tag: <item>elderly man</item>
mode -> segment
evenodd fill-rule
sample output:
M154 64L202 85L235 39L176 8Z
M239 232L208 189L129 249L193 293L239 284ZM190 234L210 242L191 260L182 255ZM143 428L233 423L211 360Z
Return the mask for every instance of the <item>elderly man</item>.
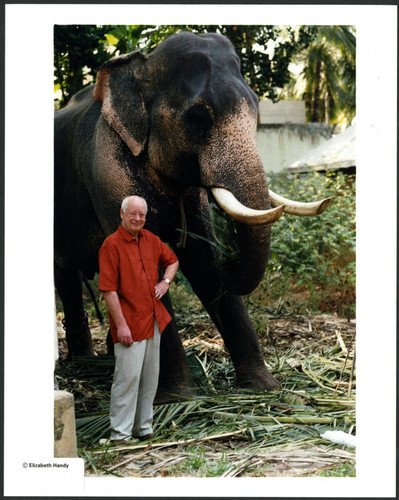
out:
M160 300L167 291L179 265L177 258L173 251L154 234L144 228L147 210L147 203L142 197L130 196L123 200L120 211L121 223L116 232L106 238L99 252L100 277L99 288L103 293L107 305L116 361L113 384L111 390L110 416L111 430L111 442L123 443L129 441L132 435L142 440L152 438L153 404L158 384L160 335L172 319ZM159 268L165 269L163 279L159 281Z

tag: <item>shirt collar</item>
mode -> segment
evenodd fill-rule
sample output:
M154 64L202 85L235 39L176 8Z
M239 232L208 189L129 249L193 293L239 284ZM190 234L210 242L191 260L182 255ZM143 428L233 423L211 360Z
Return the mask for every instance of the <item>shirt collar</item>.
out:
M135 240L135 238L120 224L118 228L118 231L121 236L127 241ZM142 231L141 229L138 233L138 238L139 240L142 236Z

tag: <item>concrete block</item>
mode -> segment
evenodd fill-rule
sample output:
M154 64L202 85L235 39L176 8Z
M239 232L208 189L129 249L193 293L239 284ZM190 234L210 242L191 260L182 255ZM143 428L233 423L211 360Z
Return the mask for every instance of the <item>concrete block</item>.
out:
M74 406L74 398L72 394L66 391L54 390L54 457L62 458L71 457L78 457L77 448L75 417Z

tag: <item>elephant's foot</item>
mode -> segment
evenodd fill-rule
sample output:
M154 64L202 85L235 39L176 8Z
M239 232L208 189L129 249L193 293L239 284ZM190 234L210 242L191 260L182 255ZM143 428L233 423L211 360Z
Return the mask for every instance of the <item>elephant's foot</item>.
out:
M91 333L88 324L86 317L80 324L72 324L66 320L65 324L67 345L68 345L68 353L67 360L72 360L76 356L83 356L94 355Z
M272 391L282 386L270 373L265 366L260 366L255 369L252 365L250 368L246 367L240 367L236 368L236 385L241 388L249 389L255 391Z
M159 385L155 399L155 403L167 403L175 401L182 400L189 398L195 397L197 394L195 387L190 382L186 381L171 381L168 383L163 383Z
M72 360L76 357L83 356L92 356L94 355L94 351L92 346L91 343L90 344L86 344L82 345L81 344L72 346L73 347L68 347L68 350L67 361L71 361Z

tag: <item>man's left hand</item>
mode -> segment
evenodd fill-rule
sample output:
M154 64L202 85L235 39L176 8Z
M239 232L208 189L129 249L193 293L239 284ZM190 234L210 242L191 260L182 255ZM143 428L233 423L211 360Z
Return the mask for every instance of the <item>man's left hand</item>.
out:
M160 281L162 282L158 282L155 286L155 298L158 300L162 298L165 295L169 288L169 284L164 281Z

